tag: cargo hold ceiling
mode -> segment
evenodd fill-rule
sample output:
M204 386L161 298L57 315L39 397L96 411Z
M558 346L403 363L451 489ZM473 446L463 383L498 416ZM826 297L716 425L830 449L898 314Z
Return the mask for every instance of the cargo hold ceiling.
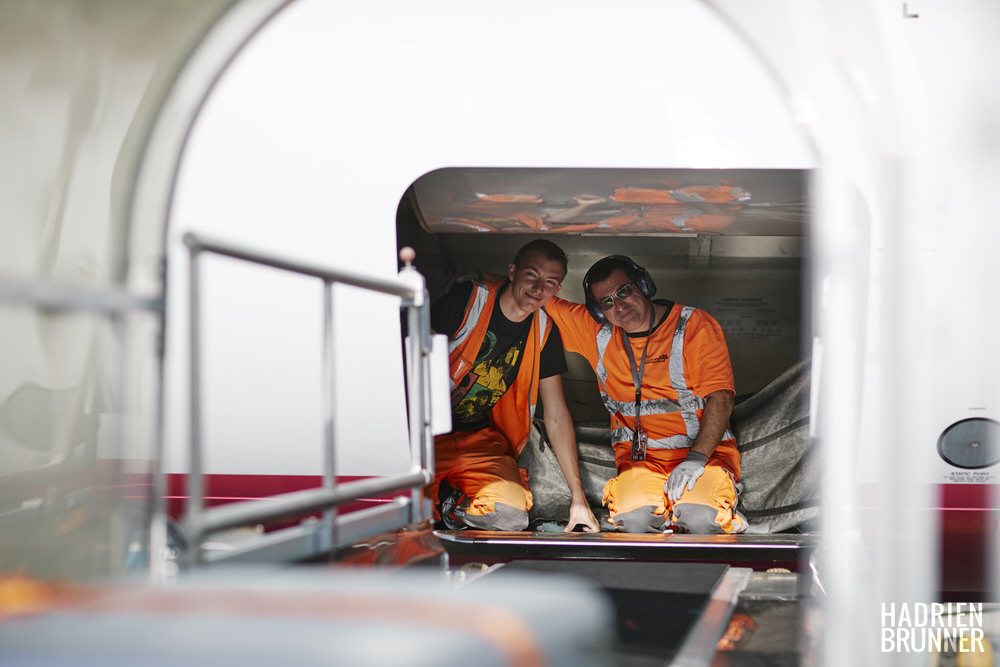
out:
M447 168L425 174L412 185L407 194L423 228L430 233L541 233L676 236L709 235L762 236L803 236L806 232L809 170L741 169L673 169Z

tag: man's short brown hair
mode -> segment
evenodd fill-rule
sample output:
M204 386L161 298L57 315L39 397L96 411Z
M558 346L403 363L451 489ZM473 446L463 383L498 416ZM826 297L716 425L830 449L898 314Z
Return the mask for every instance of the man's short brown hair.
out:
M539 253L549 260L559 262L563 267L562 278L565 278L568 270L568 260L564 251L556 244L546 239L535 239L522 246L516 253L512 261L515 266L519 267L527 254L534 251Z

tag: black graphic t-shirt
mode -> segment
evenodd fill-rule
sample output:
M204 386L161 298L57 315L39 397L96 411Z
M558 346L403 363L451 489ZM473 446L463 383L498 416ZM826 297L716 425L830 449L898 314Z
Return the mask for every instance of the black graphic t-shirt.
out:
M479 352L471 370L456 386L452 393L452 408L453 428L457 431L474 431L488 426L490 411L515 381L528 337L532 318L527 318L521 322L513 322L504 316L499 304L504 285L495 299L490 321ZM473 283L462 283L432 304L431 313L431 325L435 332L453 337L460 327L473 289ZM550 317L548 326L552 328L540 355L539 379L563 373L567 370L561 337L555 324Z

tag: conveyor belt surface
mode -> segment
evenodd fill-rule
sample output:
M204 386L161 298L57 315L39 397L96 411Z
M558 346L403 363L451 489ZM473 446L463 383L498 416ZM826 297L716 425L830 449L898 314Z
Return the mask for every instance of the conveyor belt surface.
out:
M502 562L514 559L591 559L722 563L759 570L779 567L794 571L806 560L818 541L818 536L807 534L742 535L634 534L612 532L590 533L464 531L435 531L455 565L470 561L489 562Z

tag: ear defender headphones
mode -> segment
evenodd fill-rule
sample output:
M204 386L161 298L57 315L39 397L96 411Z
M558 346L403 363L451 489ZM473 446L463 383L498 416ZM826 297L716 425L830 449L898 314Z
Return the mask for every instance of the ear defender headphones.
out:
M594 298L591 291L592 277L595 273L600 273L608 263L624 264L632 268L634 275L633 281L643 295L648 299L652 299L656 292L656 285L647 270L637 264L628 257L621 255L612 255L603 258L594 264L588 271L583 280L583 287L586 300L585 304L588 311L599 324L608 324L607 318Z

